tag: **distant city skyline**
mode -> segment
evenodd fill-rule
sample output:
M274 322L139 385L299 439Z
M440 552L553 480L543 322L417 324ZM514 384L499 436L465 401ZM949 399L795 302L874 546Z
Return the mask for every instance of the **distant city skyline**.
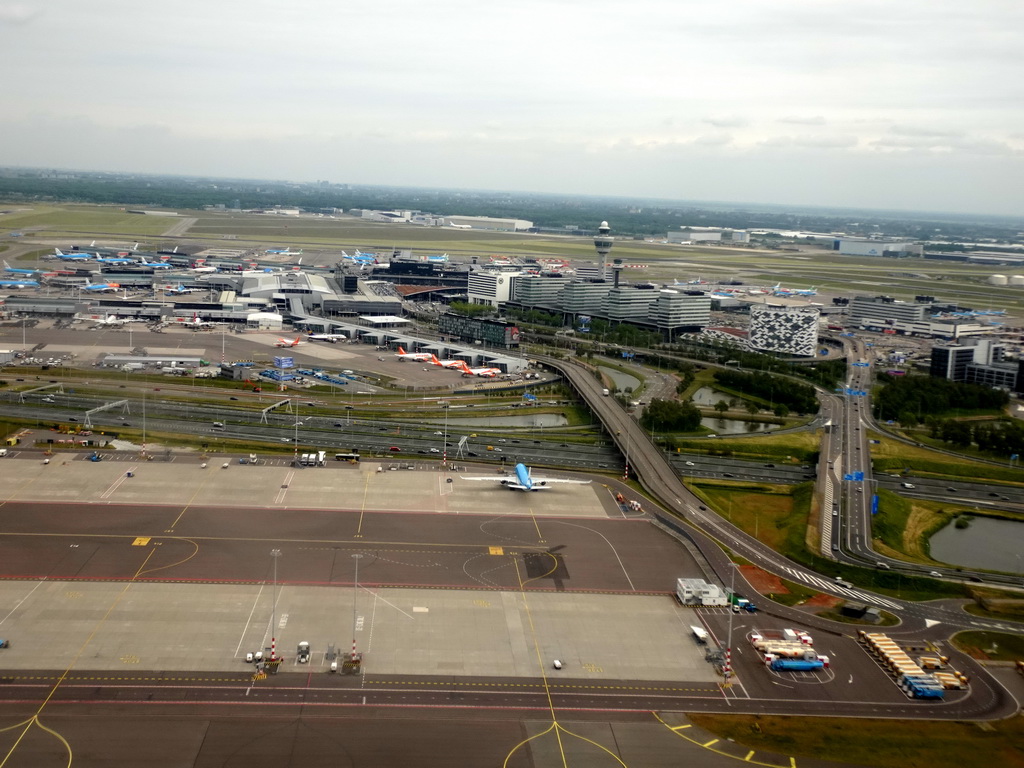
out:
M527 192L1020 216L1024 207L1024 107L1018 85L1024 78L1018 31L1024 27L1024 5L1013 0L906 0L898 4L864 0L852 5L822 0L736 0L729 4L644 0L630 3L525 0L512 6L441 0L427 7L409 2L358 8L316 0L287 3L182 0L171 9L120 0L0 2L0 36L5 52L5 118L0 124L0 165L442 188L513 189Z

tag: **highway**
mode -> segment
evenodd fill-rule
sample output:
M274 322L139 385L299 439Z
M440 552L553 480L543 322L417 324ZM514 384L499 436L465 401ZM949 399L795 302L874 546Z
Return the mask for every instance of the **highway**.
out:
M801 582L817 590L882 608L899 616L903 625L888 632L893 635L912 633L917 637L944 639L956 631L974 629L1021 632L1024 628L1016 622L987 620L965 613L952 601L919 603L876 594L863 588L845 588L774 551L702 505L683 485L665 455L613 398L603 396L600 382L581 364L549 358L539 358L542 363L560 371L601 420L624 454L628 449L629 463L645 490L673 514L699 528L682 532L695 543L725 585L734 580L740 590L755 591L734 568L721 546L728 547L732 553L785 580ZM839 399L827 394L823 399L823 410L834 423L846 424L849 437L842 455L853 454L856 471L870 471L861 423L863 403L844 410ZM859 501L846 532L847 540L856 542L858 554L913 571L930 570L877 557L865 546L870 510L865 494L849 491ZM984 701L986 713L1017 711L1015 701L979 667L980 677L975 679L973 702ZM832 428L820 461L826 464L831 460L840 463L839 444ZM779 606L772 606L772 614L814 624L813 617Z

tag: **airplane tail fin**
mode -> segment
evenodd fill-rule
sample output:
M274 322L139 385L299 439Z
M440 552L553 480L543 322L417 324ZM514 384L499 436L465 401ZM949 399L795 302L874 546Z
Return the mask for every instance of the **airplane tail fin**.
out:
M54 248L54 252L56 256L62 256L64 255L62 251L58 248Z
M407 354L403 348L402 346L397 346L398 354L402 355Z
M431 357L431 362L435 365L441 365L440 361L438 360L436 356L432 354Z

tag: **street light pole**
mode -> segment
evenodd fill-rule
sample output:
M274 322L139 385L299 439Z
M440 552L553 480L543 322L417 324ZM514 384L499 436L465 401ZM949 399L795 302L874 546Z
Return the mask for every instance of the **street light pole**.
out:
M353 554L352 557L355 562L355 571L353 601L353 633L352 654L351 659L354 663L356 659L356 638L357 616L358 580L358 570L359 560L364 556L361 554Z
M725 683L729 684L732 672L731 667L731 641L733 625L733 621L735 592L734 588L735 578L736 564L730 561L731 571L729 603L729 616L727 642L724 673Z
M272 634L271 651L271 660L276 659L276 614L277 592L277 561L282 552L278 549L272 549L270 553L273 561L273 595L272 618L272 625L271 630Z

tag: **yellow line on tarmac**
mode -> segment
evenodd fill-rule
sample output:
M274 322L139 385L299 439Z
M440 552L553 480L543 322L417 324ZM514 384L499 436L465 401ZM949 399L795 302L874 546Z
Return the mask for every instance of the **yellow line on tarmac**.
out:
M44 725L38 719L61 685L65 682L76 664L101 628L119 604L140 574L144 572L145 567L156 550L151 549L144 560L135 573L113 601L104 615L96 624L90 634L82 644L72 661L57 680L32 717L24 723L25 727L15 742L0 762L0 768L5 767L12 756L33 725L37 726L52 735L64 744L68 754L67 766L72 764L72 751L70 745L59 733Z

